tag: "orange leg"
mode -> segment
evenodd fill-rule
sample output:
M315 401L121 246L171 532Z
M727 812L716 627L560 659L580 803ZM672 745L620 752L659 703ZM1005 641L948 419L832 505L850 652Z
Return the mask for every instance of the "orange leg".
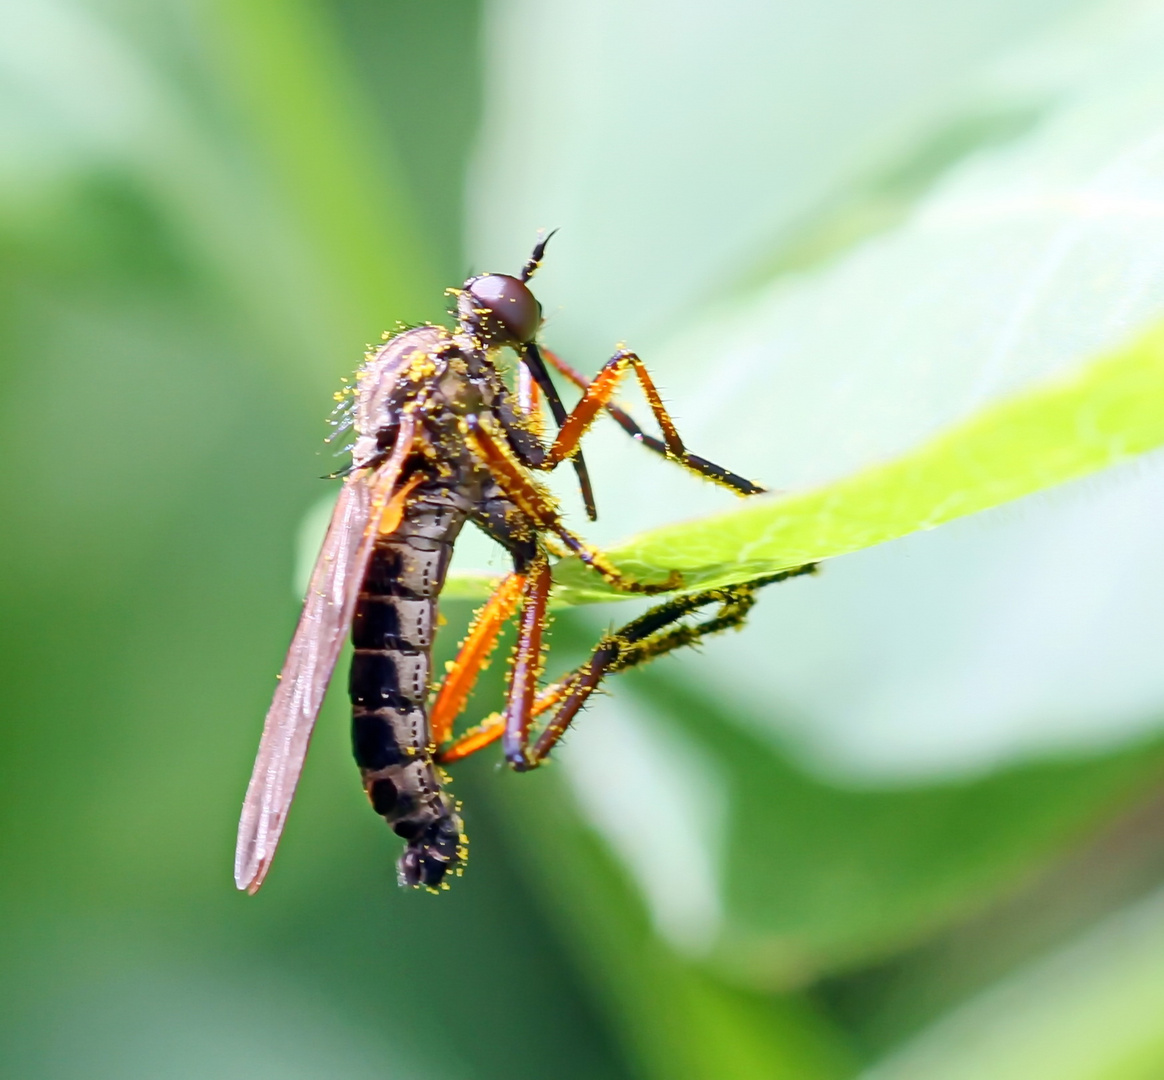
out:
M647 584L633 581L616 569L602 554L566 528L562 522L551 496L527 476L507 446L491 434L477 417L467 417L465 423L465 437L480 458L487 464L494 479L505 495L531 522L535 528L555 533L569 550L585 564L597 572L612 586L622 591L652 594L674 590L682 586L682 576L673 572L663 583Z
M512 572L505 578L489 600L476 614L455 659L451 662L430 711L430 720L433 740L439 748L450 739L455 719L463 710L474 685L487 664L504 624L512 617L526 582L526 576Z
M528 575L511 574L494 595L476 620L433 709L433 733L438 746L448 740L453 720L463 707L480 665L480 656L494 647L499 629L516 607L519 597L524 599L505 713L493 714L482 723L467 731L438 754L438 762L445 764L468 757L508 732L507 755L511 746L523 747L527 741L529 722L540 712L534 701L543 658L542 640L546 621L546 606L552 582L548 563L543 558L532 567ZM501 617L493 619L495 625L488 646L476 646L474 641L483 640L488 632L484 625L491 618L491 608ZM477 667L461 679L467 683L463 689L448 689L455 676L474 663ZM441 716L438 736L438 711L447 689L449 702L448 711Z
M528 366L522 364L518 366L517 381L517 394L519 406L527 416L537 418L541 415L539 410L540 396L537 384Z
M588 661L536 695L531 695L525 673L540 667L540 629L525 636L519 644L505 718L494 713L438 758L442 762L456 760L484 747L506 734L506 757L518 771L537 767L550 753L589 698L607 675L627 670L713 635L742 625L755 602L757 590L768 585L816 572L816 564L806 564L741 584L714 589L666 600L616 631L603 635ZM538 589L531 578L521 625L539 626ZM533 719L552 710L552 715L530 746L529 734ZM692 626L683 620L714 604L718 610Z
M517 642L504 717L503 745L506 758L514 769L522 771L532 766L526 755L533 704L544 661L543 636L547 621L546 608L552 582L548 561L542 559L531 569L524 592Z
M412 477L393 493L385 505L378 524L378 531L383 536L389 536L395 532L403 519L409 494L426 478L421 473Z
M637 422L625 411L612 403L613 387L606 395L606 400L596 407L586 424L591 423L599 408L604 408L625 432L649 449L682 465L692 471L741 495L763 494L764 488L706 459L687 451L644 366L635 356L633 363L653 413L664 434L663 441L645 433ZM615 355L593 383L551 351L543 348L542 355L563 375L586 395L622 353ZM613 380L616 385L618 380L617 374Z
M491 744L502 736L506 727L506 719L501 713L493 713L479 724L468 730L437 755L438 762L445 764L461 760ZM567 697L576 683L576 673L539 692L533 702L530 712L531 719L535 719Z
M544 655L543 637L547 621L546 608L552 583L548 561L543 558L538 561L522 581L522 608L517 641L504 714L492 714L481 724L468 731L438 755L440 763L445 764L465 758L504 736L505 754L511 765L520 772L532 766L526 755L530 724L538 712L537 682L542 670ZM510 612L516 601L516 595L510 605Z
M619 383L628 368L633 368L663 431L667 455L679 458L684 452L684 446L644 366L637 356L628 350L621 349L608 360L594 380L588 384L581 399L575 406L562 426L547 456L547 468L552 468L575 453L583 436L593 423L599 412L609 404Z
M447 764L461 760L484 748L500 738L505 729L505 721L501 714L493 713L480 724L470 729L435 756L439 764Z
M529 477L504 441L495 437L477 417L467 417L462 430L466 440L488 467L491 474L508 499L538 528L553 528L558 519L558 513L552 495Z

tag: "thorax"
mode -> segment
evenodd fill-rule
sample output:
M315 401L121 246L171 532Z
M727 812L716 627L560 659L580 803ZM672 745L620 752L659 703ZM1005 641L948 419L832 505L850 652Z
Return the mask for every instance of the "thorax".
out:
M357 375L355 417L356 442L352 457L357 466L370 461L394 445L401 416L407 412L417 421L416 450L433 462L438 475L453 483L469 483L479 469L465 442L461 418L493 411L506 390L490 358L474 351L469 343L440 326L424 326L399 333L373 354Z

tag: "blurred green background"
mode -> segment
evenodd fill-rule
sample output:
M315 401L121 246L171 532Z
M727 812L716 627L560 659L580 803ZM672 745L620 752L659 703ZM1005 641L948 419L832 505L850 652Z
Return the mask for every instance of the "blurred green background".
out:
M328 701L275 871L254 900L230 883L234 830L262 719L295 615L296 538L323 498L329 396L385 327L442 315L444 290L473 270L518 268L539 227L561 227L539 279L548 343L591 372L623 338L647 357L693 448L779 489L818 484L905 449L1038 377L1067 369L1164 314L1164 4L1058 0L633 2L321 0L0 0L0 440L4 464L0 764L0 1073L16 1078L445 1077L1144 1080L1164 1073L1164 474L1154 459L852 557L766 595L748 630L614 683L549 770L514 777L487 755L456 770L473 848L467 875L438 898L395 888L396 842L367 807L350 760L343 694ZM600 502L599 540L729 505L730 497L638 452L608 423L588 451ZM564 613L556 622L562 664L630 607ZM451 603L446 649L469 612ZM469 537L463 564L488 557Z

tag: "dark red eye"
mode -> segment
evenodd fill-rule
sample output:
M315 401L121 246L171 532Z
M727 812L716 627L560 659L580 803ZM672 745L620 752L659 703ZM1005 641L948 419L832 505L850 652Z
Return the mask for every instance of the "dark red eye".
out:
M533 340L541 323L541 306L526 285L514 276L489 274L472 279L466 287L474 302L475 309L482 312L482 326L488 336L499 344L512 342L525 343Z

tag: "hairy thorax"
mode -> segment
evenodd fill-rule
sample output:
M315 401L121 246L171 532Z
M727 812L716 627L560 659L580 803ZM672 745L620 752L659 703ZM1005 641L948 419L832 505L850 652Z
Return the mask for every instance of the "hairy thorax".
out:
M419 422L432 458L455 467L457 472L473 471L475 463L469 457L460 422L464 416L490 414L505 391L491 358L472 348L473 343L438 326L422 326L396 335L372 355L357 376L355 418L356 441L352 456L357 466L371 462L393 446L402 411L411 413Z

